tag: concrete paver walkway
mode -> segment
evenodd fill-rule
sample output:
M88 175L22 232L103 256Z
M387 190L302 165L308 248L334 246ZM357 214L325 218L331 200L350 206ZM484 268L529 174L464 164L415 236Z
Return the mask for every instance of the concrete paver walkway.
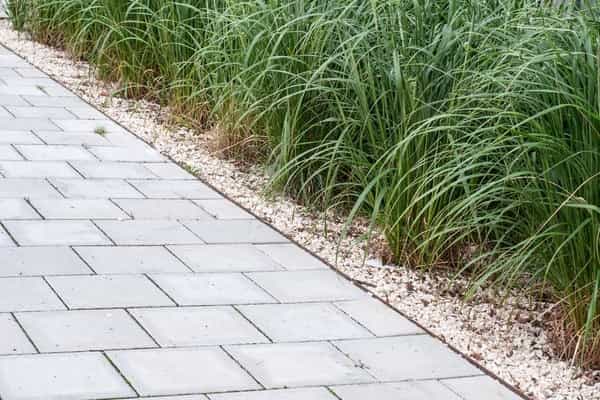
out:
M0 47L0 324L0 398L4 400L30 399L63 400L142 398L181 400L507 400L519 398L390 308L369 296L300 248L205 185L8 50Z

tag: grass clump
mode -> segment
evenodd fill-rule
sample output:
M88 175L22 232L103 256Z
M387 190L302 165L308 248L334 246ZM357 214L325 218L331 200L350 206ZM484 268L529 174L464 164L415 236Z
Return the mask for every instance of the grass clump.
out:
M216 123L223 142L232 153L246 152L261 159L271 171L274 185L305 202L322 207L346 207L350 216L367 215L385 234L396 260L419 266L444 266L471 273L474 289L485 282L536 287L555 301L561 317L555 326L561 352L584 366L600 366L600 128L599 7L570 2L561 8L531 0L330 0L316 1L294 0L13 0L8 2L15 27L29 31L36 39L62 47L96 65L101 76L119 83L128 96L145 96L170 106L199 127Z
M107 132L108 133L106 128L103 126L98 126L94 129L94 133L101 136L106 136Z

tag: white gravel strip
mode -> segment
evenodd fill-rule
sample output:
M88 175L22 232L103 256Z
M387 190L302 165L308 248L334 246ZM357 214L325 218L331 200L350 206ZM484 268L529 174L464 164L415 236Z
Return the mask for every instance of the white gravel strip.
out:
M351 238L344 239L337 248L344 219L333 215L326 216L311 211L284 197L263 195L267 177L258 167L243 170L234 163L218 158L210 152L210 134L194 132L185 128L169 126L169 110L147 101L129 100L113 97L113 88L97 80L87 63L73 61L63 52L34 42L12 30L7 21L0 21L0 41L36 66L64 84L80 96L178 162L192 170L197 175L323 258L404 313L531 397L537 400L600 400L600 371L583 371L559 359L550 353L550 345L542 327L543 314L550 306L511 294L503 304L498 304L500 295L489 290L477 294L474 300L466 302L458 295L465 282L452 280L438 272L418 271L400 266L381 266L372 261L365 264L365 244L359 237L365 230L365 224L354 223Z

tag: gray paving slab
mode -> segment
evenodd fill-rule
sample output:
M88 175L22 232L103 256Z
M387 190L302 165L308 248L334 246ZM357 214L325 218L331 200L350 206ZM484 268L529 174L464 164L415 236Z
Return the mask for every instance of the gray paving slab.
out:
M15 147L12 146L7 144L0 144L0 161L17 161L24 160L24 158L16 151ZM0 108L0 115L2 111L2 108Z
M45 86L42 88L44 93L52 97L61 97L76 96L74 93L67 89L61 86L55 85L51 85L49 86Z
M132 179L128 181L142 193L149 198L170 199L168 198L181 199L218 199L223 197L203 183L198 181L172 180L140 180ZM146 164L145 167L150 169L153 164Z
M94 276L56 276L47 278L48 282L70 309L90 309L138 307L170 306L174 304L165 294L143 275L96 275Z
M469 377L454 379L443 380L442 383L460 396L461 399L466 400L478 400L482 399L489 400L519 400L521 398L495 380L487 376L478 376L476 377Z
M349 359L330 344L326 342L317 342L313 343L292 343L225 346L226 350L251 374L266 388L279 388L359 383L368 383L376 381L367 371Z
M163 396L155 397L157 396L147 397L141 397L135 398L135 399L136 400L209 400L207 399L209 398L204 395L186 395L182 396ZM134 398L130 398L130 400L134 400L134 399Z
M92 146L88 148L97 158L103 161L143 162L164 162L166 161L165 157L161 155L155 150L151 148L137 147L139 148L121 147L110 147L104 146L98 147Z
M114 201L119 207L127 212L131 216L136 219L156 219L160 220L179 219L197 219L208 220L214 218L201 208L189 200L175 199L115 199Z
M334 386L330 389L342 400L365 400L369 399L378 400L464 400L438 381L415 381L409 382L380 384L358 385ZM487 396L476 399L479 400L488 400Z
M5 179L0 178L0 198L62 198L61 194L49 184L49 182L43 179L3 178Z
M148 348L157 347L156 344L124 310L76 310L72 311L55 311L16 313L15 316L32 341L40 352L61 352L137 348Z
M69 112L74 115L80 119L99 119L104 120L108 117L102 113L91 106L81 106L77 106L65 107Z
M239 244L235 245L190 245L168 246L170 250L190 268L196 272L240 272L281 270L283 268L272 259L252 245L244 244Z
M26 61L17 56L13 54L0 54L0 67L19 67L26 66L28 65Z
M178 222L170 220L143 220L121 221L100 220L95 222L117 245L158 245L181 244L200 244L204 242Z
M209 400L207 399L209 398L204 395L186 395L182 396L163 396L155 397L157 396L147 397L140 397L134 399L136 400ZM132 400L135 398L130 398L130 400Z
M10 118L8 119L15 117L12 114L7 111L4 107L0 107L0 118Z
M35 129L44 130L50 130L58 131L61 129L50 120L41 118L0 118L0 126L7 130L31 130ZM2 88L0 85L0 94L2 94ZM11 90L10 93L14 93ZM36 90L35 88L32 89Z
M101 353L73 353L69 354L52 354L17 356L0 357L0 396L7 400L59 400L102 399L135 396L135 392L131 388Z
M238 306L241 313L258 327L274 342L322 341L340 339L371 338L372 334L349 317L329 303L306 303L302 304L273 304Z
M4 83L8 86L13 87L30 86L34 86L39 87L43 93L47 87L59 87L60 84L48 77L43 76L37 77L33 77L25 78L18 75L16 77L9 79L4 80ZM42 117L48 118L48 116L44 116Z
M42 144L43 142L36 136L32 133L28 131L20 130L22 131L8 131L0 130L0 144L12 144L16 145L21 144Z
M101 199L116 198L142 198L145 196L124 180L114 179L62 179L52 178L48 180L61 193L68 198ZM0 179L0 192L2 183Z
M254 219L255 217L229 200L225 199L205 199L203 200L195 200L194 202L212 216L219 219Z
M94 156L81 146L65 145L17 145L15 146L18 150L27 160L34 161L62 161L85 160L95 160Z
M9 85L11 86L5 85L0 85L0 94L19 95L46 95L46 94L41 87L25 85L23 86ZM10 61L6 62L0 59L0 67L4 66L5 67L10 66Z
M1 94L0 92L0 105L11 106L28 106L29 104L24 99L24 98L18 95L14 94Z
M17 72L21 77L28 78L37 78L44 77L48 76L45 73L38 69L30 66L26 67L20 67L14 68L15 72Z
M111 243L107 237L90 221L72 221L60 220L50 221L50 220L38 221L22 220L18 221L13 220L9 221L4 221L4 225L11 235L20 246L60 246L83 245L106 245Z
M309 271L254 272L246 275L281 302L287 303L304 302L323 302L360 299L367 296L364 292L355 286L343 277L335 272L326 270L312 270Z
M205 274L152 274L151 278L155 282L180 305L219 305L242 304L273 303L274 299L242 274L238 273L207 273Z
M329 269L329 266L324 263L320 260L295 244L269 244L267 245L258 245L257 248L275 260L287 270L292 270Z
M105 199L32 199L31 203L40 214L46 219L121 219L129 219L129 216L113 203Z
M284 243L289 242L289 240L269 226L258 220L204 220L200 221L184 221L185 226L187 227L204 241L209 244L232 243Z
M109 247L95 246L89 246L85 247L76 247L75 250L97 274L133 274L167 272L181 272L185 273L191 271L181 261L163 247L155 246L113 246Z
M394 381L458 377L482 375L483 373L466 360L454 352L441 342L427 335L408 336L342 341L335 341L335 345L357 363L365 366L371 374L375 376L381 381Z
M42 118L65 119L72 119L74 115L64 108L54 107L45 107L23 106L7 106L6 108L11 114L17 118Z
M233 391L260 389L259 385L220 348L207 347L205 348L142 350L112 351L107 353L110 358L136 390L143 396Z
M25 334L11 314L6 313L4 314L0 314L0 330L1 334L0 347L0 355L18 354L27 353L36 353L35 349Z
M184 180L192 180L196 181L196 178L188 172L183 169L179 166L173 163L161 163L159 164L150 164L148 167L154 174L163 179Z
M176 309L166 308L134 309L131 313L162 347L184 347L214 345L235 344L266 343L270 341L239 313L232 307L221 306L217 307L180 307Z
M0 161L0 174L8 178L47 178L51 177L62 178L75 178L80 177L74 169L70 167L68 163L61 161Z
M315 388L307 388L285 389L266 390L247 392L212 394L208 395L210 400L336 400L336 397L331 394L326 388L320 387ZM360 400L372 400L364 398ZM378 399L371 399L374 400L380 400Z
M414 334L425 333L422 329L412 322L376 299L370 298L363 298L365 299L339 302L335 304L336 306L377 336L388 336Z
M52 122L62 130L75 132L88 131L95 132L93 131L112 132L125 132L124 128L123 128L111 120L81 119L63 119L59 120L53 119Z
M4 228L0 227L0 248L13 247L15 246L15 243L7 233Z
M68 247L16 247L12 248L0 248L0 277L34 276L91 274L92 272L80 258Z
M38 213L36 213L29 203L23 199L0 199L0 219L41 219Z
M14 68L3 67L1 68L0 69L0 78L2 78L2 82L6 82L6 79L3 78L17 78L21 77ZM3 2L0 0L0 4ZM2 50L0 50L1 54ZM0 11L1 13L1 8Z
M46 144L51 145L66 145L95 146L110 146L113 144L103 136L95 133L83 132L75 132L49 131L35 130L35 134Z
M77 97L50 97L46 95L25 95L21 97L29 105L45 107L75 107L88 105L84 101ZM19 71L21 69L16 69Z
M60 310L65 309L64 305L42 278L36 277L11 277L7 278L0 278L0 312L34 311L51 310Z
M106 179L110 178L119 179L152 179L157 177L150 171L146 168L144 164L138 163L105 162L95 161L72 161L71 164L76 170L86 178L95 178Z
M128 133L124 131L120 132L112 132L110 131L102 135L104 137L114 146L120 146L132 148L136 148L141 147L146 148L149 146L140 139L135 136ZM150 165L155 165L155 163L150 163ZM96 132L94 131L88 131L91 132ZM156 163L157 165L160 163Z

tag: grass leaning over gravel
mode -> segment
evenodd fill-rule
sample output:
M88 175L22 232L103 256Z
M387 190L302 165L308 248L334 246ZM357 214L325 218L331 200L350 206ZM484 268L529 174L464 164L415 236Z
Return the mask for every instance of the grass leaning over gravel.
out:
M202 128L218 122L220 147L230 155L263 161L273 176L273 186L310 205L346 208L350 216L367 215L385 234L395 261L425 267L440 266L470 273L474 288L484 283L528 287L557 304L552 333L562 354L585 366L600 366L600 93L600 8L586 6L582 8L541 6L535 0L329 0L315 1L293 0L8 0L13 26L29 31L37 41L63 47L95 64L101 77L118 82L127 96L146 96L173 107L186 122Z

